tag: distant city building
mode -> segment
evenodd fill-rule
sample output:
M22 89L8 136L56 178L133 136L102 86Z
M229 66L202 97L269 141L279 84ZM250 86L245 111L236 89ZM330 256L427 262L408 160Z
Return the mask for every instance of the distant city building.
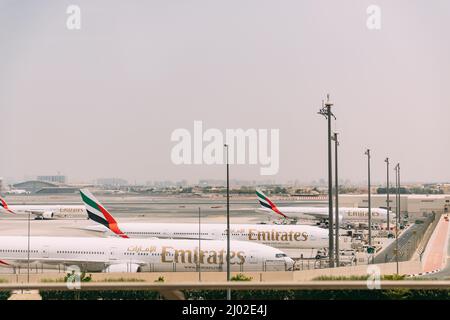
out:
M62 184L66 184L66 176L62 175L48 175L44 176L37 176L37 180L46 182Z
M124 179L118 178L99 178L98 180L97 178L96 184L106 186L124 186L128 185L128 181Z
M226 186L226 180L219 180L210 179L206 180L199 180L199 186L204 187L211 187Z
M235 187L244 187L274 185L276 184L275 180L246 180L230 179L230 186ZM198 186L203 187L221 187L226 186L226 180L220 179L200 179L198 183Z
M188 185L188 181L186 180L180 180L182 181L177 181L176 184L176 186L184 187Z
M175 183L172 181L166 180L168 181L155 181L153 185L155 187L162 188L171 187L175 186Z

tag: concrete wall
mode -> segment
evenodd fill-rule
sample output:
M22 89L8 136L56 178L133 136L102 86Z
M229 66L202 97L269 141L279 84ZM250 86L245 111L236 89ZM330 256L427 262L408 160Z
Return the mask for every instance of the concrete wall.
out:
M293 281L304 281L311 280L317 277L322 276L359 276L368 275L368 266L378 266L380 269L380 275L387 275L396 274L396 263L387 263L385 264L369 265L365 265L345 267L330 269L325 269L307 270L294 273ZM420 262L399 262L399 274L413 274L418 273L422 271L422 267Z
M245 272L244 275L252 277L252 281L274 282L307 281L320 276L354 276L367 275L368 265L361 265L359 266L343 267L331 269L319 269L288 272ZM199 274L195 272L162 272L158 273L92 273L93 281L101 281L107 279L141 279L145 281L152 282L156 281L160 276L164 277L165 282L196 282L199 278ZM422 267L419 261L399 262L399 274L415 274L422 271ZM200 275L203 282L226 281L226 272L205 272ZM34 274L30 274L30 282L40 282L44 279L62 279L65 274L54 272L55 273ZM0 275L0 279L4 279L10 282L16 282L27 283L27 273L18 275ZM386 264L378 264L381 274L396 274L396 263L388 263ZM237 272L231 275L238 274Z

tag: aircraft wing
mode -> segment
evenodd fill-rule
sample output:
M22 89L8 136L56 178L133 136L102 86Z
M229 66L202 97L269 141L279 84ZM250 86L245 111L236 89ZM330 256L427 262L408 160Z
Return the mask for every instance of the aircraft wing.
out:
M305 212L304 215L307 216L317 219L324 219L328 218L328 214L321 213L315 212Z

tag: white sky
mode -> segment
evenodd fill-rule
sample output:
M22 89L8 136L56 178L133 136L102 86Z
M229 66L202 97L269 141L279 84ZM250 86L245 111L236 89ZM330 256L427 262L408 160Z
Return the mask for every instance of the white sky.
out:
M305 182L326 177L326 122L317 112L326 93L330 92L338 119L335 128L341 134L340 177L358 182L366 178L365 148L372 148L373 181L384 181L384 157L401 162L403 181L450 181L449 161L450 157L450 1L379 0L307 1L222 0L174 1L0 1L0 176L21 179L28 175L65 173L73 181L89 181L99 177L122 177L131 181L224 178L224 168L217 165L173 165L170 158L172 131L178 128L193 130L193 120L202 120L206 128L276 128L280 129L280 171L275 177L259 176L259 166L232 166L232 178L247 180L274 179L280 182L297 179ZM381 31L371 31L366 28L366 8L371 4L378 4L382 9ZM80 5L82 17L81 30L69 31L66 26L68 4Z

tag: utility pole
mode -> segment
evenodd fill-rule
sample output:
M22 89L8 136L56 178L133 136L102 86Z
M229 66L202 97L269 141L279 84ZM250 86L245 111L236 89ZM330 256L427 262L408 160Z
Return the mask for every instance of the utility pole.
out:
M198 211L198 232L199 236L198 241L199 241L198 248L199 246L198 255L198 262L199 278L199 282L201 282L201 210L199 206Z
M27 235L27 262L28 266L27 271L27 283L31 282L30 281L30 225L31 211L28 211L28 223L27 230L28 228Z
M371 206L371 190L370 171L370 149L367 149L365 153L366 156L367 154L368 164L368 229L369 245L371 248L372 244L372 225Z
M322 102L322 107L318 113L322 115L327 119L328 125L328 130L327 134L328 140L328 190L329 212L328 218L329 226L329 246L328 250L329 258L329 267L334 268L334 248L333 225L333 207L332 184L332 163L331 130L331 117L336 118L331 111L331 107L334 105L329 101L329 94L327 94L327 100L323 106Z
M401 188L400 171L400 163L397 164L398 170L397 169L398 181L398 221L399 227L401 224Z
M336 252L335 254L336 258L335 262L337 267L341 266L340 265L340 261L339 236L339 204L338 198L339 198L338 175L338 148L339 144L338 137L338 133L334 132L333 138L335 145L335 244Z
M227 253L226 257L227 263L227 282L230 282L231 278L230 267L230 223L229 206L230 208L229 199L229 146L228 144L224 144L224 146L226 150L226 166L227 188ZM229 287L227 290L227 300L231 300L231 290Z
M387 218L387 225L388 235L390 235L390 218L389 214L390 210L390 202L389 198L390 194L389 173L389 159L388 157L385 159L386 165L387 172L386 170L387 177L386 188L386 192L387 198L386 196Z
M399 273L399 256L398 258L399 252L398 239L399 219L399 202L400 204L399 197L399 173L398 175L399 169L399 163L395 166L396 176L396 251L396 270L397 276Z

